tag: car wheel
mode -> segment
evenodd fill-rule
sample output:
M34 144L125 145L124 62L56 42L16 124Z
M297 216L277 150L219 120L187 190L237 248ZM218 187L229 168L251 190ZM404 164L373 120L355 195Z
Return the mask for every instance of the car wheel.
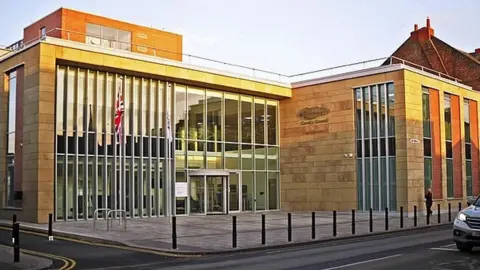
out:
M472 251L473 247L474 246L464 244L456 243L457 249L462 252L468 252Z

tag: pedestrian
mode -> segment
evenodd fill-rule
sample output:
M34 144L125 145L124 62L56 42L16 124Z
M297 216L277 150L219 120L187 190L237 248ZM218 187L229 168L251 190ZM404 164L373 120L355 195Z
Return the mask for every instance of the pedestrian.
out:
M428 188L426 193L425 196L425 200L427 211L427 215L430 216L432 215L432 211L431 208L433 203L433 199L432 192L431 188Z

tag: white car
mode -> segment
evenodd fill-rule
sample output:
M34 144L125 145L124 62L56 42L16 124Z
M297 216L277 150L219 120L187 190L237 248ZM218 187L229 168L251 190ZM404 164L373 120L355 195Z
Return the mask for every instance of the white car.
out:
M454 221L453 228L453 239L455 242L458 249L462 252L469 252L476 246L480 246L480 202L479 197L475 198L468 198L467 203L468 207L460 211Z

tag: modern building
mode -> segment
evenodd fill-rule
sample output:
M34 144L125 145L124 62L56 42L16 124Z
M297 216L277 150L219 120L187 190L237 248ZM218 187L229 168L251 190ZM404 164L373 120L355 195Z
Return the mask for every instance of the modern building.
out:
M409 212L416 205L423 206L424 188L432 186L437 203L463 201L468 194L477 194L480 188L478 165L478 105L480 95L470 83L434 66L390 56L389 61L373 62L373 67L347 72L327 71L336 75L322 76L320 72L289 76L183 55L180 35L62 8L25 28L23 39L0 51L0 71L4 74L0 84L0 126L0 158L0 173L5 176L0 188L1 200L0 218L10 218L13 213L21 220L44 223L52 212L56 221L94 218L97 212L104 216L105 209L124 211L128 217L158 217L172 215L226 214L234 212L292 210L298 211L368 209L397 211L401 205ZM114 120L119 99L123 101L124 109L121 137L116 137ZM412 32L412 37L422 32L430 26Z

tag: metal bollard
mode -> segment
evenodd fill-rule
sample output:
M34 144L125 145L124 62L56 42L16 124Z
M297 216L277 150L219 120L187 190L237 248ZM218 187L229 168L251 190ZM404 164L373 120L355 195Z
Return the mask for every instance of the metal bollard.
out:
M388 211L388 207L386 207L385 210L385 231L388 231L389 229L389 222Z
M288 213L288 226L287 230L288 238L288 242L291 242L292 240L292 226L291 217L291 213Z
M373 231L373 210L371 207L369 210L369 232L372 233Z
M20 240L19 233L20 227L19 223L14 223L13 227L14 241L14 262L19 262L20 260Z
M333 211L333 236L336 237L337 235L337 222L336 211Z
M448 221L451 222L451 203L448 203Z
M315 220L316 222L315 217L315 212L312 212L312 223L311 227L312 225L311 231L312 235L312 239L315 239L316 237L316 229Z
M430 216L428 212L427 211L426 220L426 225L429 225L430 223Z
M177 249L177 241L176 224L176 216L172 216L172 247L173 249Z
M48 239L49 241L53 241L53 232L52 228L53 224L53 215L51 212L49 215L48 223L49 221L48 228Z
M414 206L414 227L417 227L417 206Z
M237 218L238 217L234 216L232 218L232 247L235 248L237 247Z
M404 227L403 212L403 206L401 206L400 209L400 228L403 228Z
M15 242L14 229L14 228L16 221L17 223L17 218L16 214L13 214L12 221L12 244L16 243Z
M458 211L460 212L462 209L462 204L460 201L458 204Z
M352 227L351 229L352 231L352 235L356 234L355 233L355 211L356 210L352 209L352 225L351 223Z
M265 245L266 243L266 237L265 222L265 214L262 214L262 229L261 233L262 241L262 245Z
M438 214L437 219L438 224L442 223L441 222L441 211L440 204L437 204L437 216Z

